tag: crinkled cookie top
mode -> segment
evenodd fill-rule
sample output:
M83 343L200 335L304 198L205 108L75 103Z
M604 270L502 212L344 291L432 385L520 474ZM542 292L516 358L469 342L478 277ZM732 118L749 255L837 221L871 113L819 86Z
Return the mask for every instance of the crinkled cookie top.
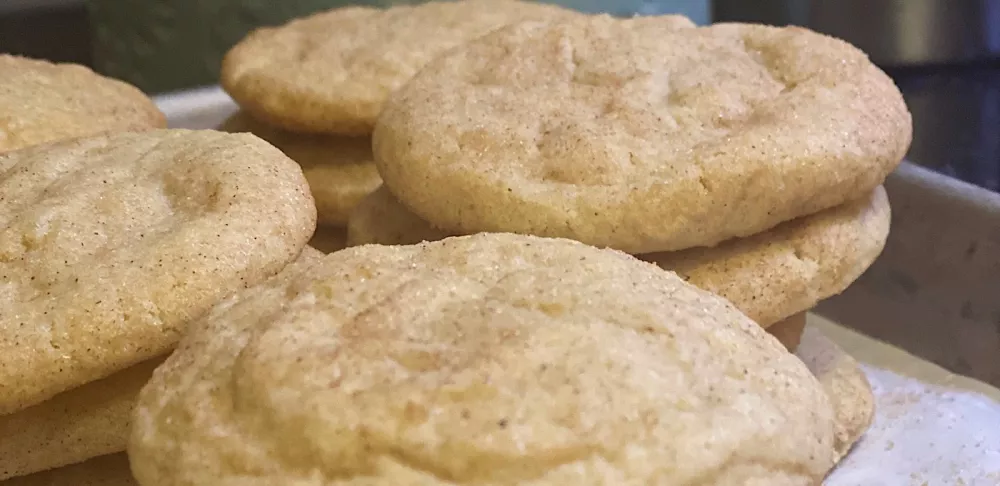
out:
M283 275L243 294L196 324L140 395L129 453L135 473L144 486L176 484L302 484L347 485L545 485L656 484L721 486L816 484L834 462L832 406L805 365L724 300L690 286L671 273L612 250L601 250L572 241L505 234L481 234L410 246L360 246L326 256L320 263Z
M385 9L355 6L338 8L292 21L282 26L261 28L251 33L227 54L222 65L221 81L226 90L247 110L260 119L294 131L369 135L386 98L437 55L464 42L516 21L575 15L572 11L548 4L515 0L462 0L458 1L433 1L412 5L400 5Z
M151 100L137 88L117 80L101 76L84 66L72 64L56 64L46 61L4 54L0 54L0 153L42 143L109 132L134 131L166 127L166 119Z
M171 350L189 321L203 314L222 297L274 275L299 254L315 228L315 207L300 167L274 147L253 136L208 131L155 130L138 133L120 133L32 147L0 155L0 415L43 401L58 393L108 375Z
M588 16L550 22L524 22L494 31L438 57L389 99L372 136L375 160L386 186L412 211L438 228L458 234L492 231L570 238L601 247L608 246L634 254L711 246L727 239L759 233L782 222L861 198L874 190L899 163L911 141L911 119L898 88L862 52L845 42L800 28L780 28L746 24L720 24L697 28L678 26L674 17L619 18Z

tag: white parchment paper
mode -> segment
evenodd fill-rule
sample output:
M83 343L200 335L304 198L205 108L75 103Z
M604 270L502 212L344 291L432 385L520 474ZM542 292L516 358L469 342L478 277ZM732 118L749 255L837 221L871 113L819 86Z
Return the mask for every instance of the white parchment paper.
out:
M824 486L1000 486L1000 391L983 383L956 375L889 345L861 335L816 316L810 316L809 323L862 362L876 397L876 416L873 424L851 452L824 482Z
M876 395L876 417L873 425L855 448L825 482L825 486L928 485L1000 486L1000 403L976 392L960 390L929 384L876 368L865 367Z

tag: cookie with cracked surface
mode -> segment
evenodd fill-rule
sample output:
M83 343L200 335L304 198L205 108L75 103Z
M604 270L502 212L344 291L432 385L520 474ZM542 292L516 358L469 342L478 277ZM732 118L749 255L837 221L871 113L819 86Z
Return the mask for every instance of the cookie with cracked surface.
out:
M640 259L650 261L677 273L694 285L726 298L762 326L766 328L788 317L812 308L821 300L840 293L858 278L881 253L890 229L890 206L884 189L880 186L865 197L840 206L784 223L761 234L725 241L712 248L695 248L682 251L639 255ZM362 201L352 214L348 227L348 246L371 243L394 245L440 240L451 235L434 227L411 212L383 186Z
M465 234L487 231L566 237L601 247L607 246L634 254L687 249L759 233L784 222L858 199L878 187L904 156L911 139L911 118L898 88L861 51L842 41L796 27L726 24L678 29L659 17L617 19L606 16L586 16L564 21L517 23L476 39L435 59L388 100L372 137L375 160L386 187L420 217L449 232Z
M102 379L74 388L36 405L7 415L0 415L0 457L0 480L58 468L100 456L121 452L126 448L132 410L139 392L149 379L154 368L163 362L163 357L141 363ZM302 266L317 263L324 253L307 246L295 261L281 272L292 271ZM229 305L233 295L216 305Z
M189 321L205 312L222 297L274 275L299 255L315 228L315 207L299 166L277 149L254 136L211 131L153 130L139 133L119 133L48 144L0 154L0 271L5 279L0 300L0 394L0 414L11 413L169 351Z
M137 88L123 82L99 75L83 65L51 62L0 53L0 153L33 145L65 139L94 135L104 132L136 131L166 127L166 119L151 100Z
M507 234L480 234L409 246L363 245L332 254L296 277L274 280L199 322L139 395L129 453L137 479L145 486L173 484L236 484L250 476L261 482L385 485L396 484L622 484L815 485L834 462L832 411L826 395L801 361L725 300L689 285L673 274L620 252L593 248L574 241Z
M248 132L258 136L281 150L301 166L309 185L316 204L318 222L323 225L336 226L346 226L349 213L360 200L380 185L381 181L373 161L370 137L348 137L332 135L298 134L275 128L255 120L243 112L237 112L224 122L218 129L229 132Z
M282 26L261 28L252 32L227 53L222 63L221 84L240 106L258 119L292 131L368 136L388 95L403 84L427 63L443 52L495 29L520 20L541 19L579 14L557 6L518 0L463 0L459 1L433 1L412 5L401 5L383 9L356 6L342 7L294 20Z
M94 458L84 462L36 473L31 475L19 477L0 482L1 486L138 486L138 482L134 478L131 472L128 457L123 452Z
M835 448L838 461L848 454L852 447L864 434L873 422L875 413L875 401L872 388L864 372L857 361L818 330L807 325L802 335L801 342L795 354L800 358L819 381L826 392L833 406L835 422Z

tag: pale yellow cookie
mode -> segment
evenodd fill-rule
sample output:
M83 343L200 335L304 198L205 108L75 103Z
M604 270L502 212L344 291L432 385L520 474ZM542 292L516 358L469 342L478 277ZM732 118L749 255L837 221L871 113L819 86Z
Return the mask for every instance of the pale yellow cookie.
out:
M417 216L399 202L387 188L381 186L368 196L361 200L352 212L348 221L346 246L356 246L364 244L403 245L414 244L426 241L435 241L454 235L434 227L429 223Z
M56 469L49 470L26 476L19 477L0 482L0 486L138 486L138 482L133 477L130 468L128 458L125 453L120 453L96 458L80 463Z
M104 378L64 392L44 402L14 413L0 416L0 476L0 480L29 474L77 463L96 457L124 451L127 440L132 409L139 391L149 379L154 368L163 362L162 358L144 362Z
M72 464L98 456L124 451L126 447L132 412L136 396L149 379L154 368L163 362L161 357L136 365L105 378L71 389L41 403L8 415L0 415L0 480ZM294 263L282 271L290 271L317 263L323 254L314 248L306 247ZM231 296L217 305L230 305L235 296Z
M640 255L640 257L677 273L691 283L728 299L747 315L765 327L793 315L810 309L822 300L842 292L866 271L882 252L890 230L891 211L886 191L881 186L865 197L825 211L784 223L769 231L753 236L728 241L712 248L696 248L679 252Z
M143 486L190 484L242 485L251 476L257 484L418 485L564 485L611 484L816 485L834 462L832 410L825 393L803 363L725 300L700 290L669 273L620 252L596 249L573 241L506 234L481 234L410 246L360 246L332 254L296 277L275 279L238 299L239 304L212 313L196 325L140 394L129 450L134 472Z
M696 286L723 296L764 327L811 308L819 301L840 293L863 273L880 254L887 239L890 225L890 206L884 189L880 187L865 198L812 215L791 221L758 235L726 241L713 248L698 248L677 252L646 254L639 257L676 272ZM348 246L370 243L396 245L438 240L452 235L435 228L408 210L383 186L362 201L352 214L348 227Z
M370 137L351 137L320 135L297 134L274 128L254 120L242 112L237 112L223 123L219 130L230 132L250 132L272 144L300 164L310 187L317 209L317 215L320 225L346 226L349 213L360 200L380 185L381 181L373 161Z
M380 9L356 6L342 7L294 20L282 26L261 28L252 32L227 53L222 63L221 84L233 98L256 118L293 131L369 136L386 97L437 55L453 47L515 21L574 15L571 11L553 5L517 0L465 0L452 2L438 1Z
M911 140L911 119L898 88L861 51L844 42L800 28L727 23L699 28L676 28L672 17L613 18L606 16L583 16L560 22L521 22L476 39L435 59L387 101L372 138L375 160L385 185L417 215L443 229L459 234L492 231L567 237L600 247L607 246L636 254L714 245L728 239L760 233L783 222L862 198L885 180L904 155Z
M74 64L55 64L50 62L0 53L0 152L58 140L98 134L102 132L134 131L166 127L165 117L148 97L136 88L123 82L96 74L87 67Z
M836 425L835 446L838 461L845 456L870 426L874 419L875 411L875 402L873 392L866 376L857 361L819 331L810 327L806 327L796 354L817 378L825 390L833 406Z
M120 133L32 147L0 155L0 273L5 281L0 290L0 415L39 403L64 391L107 376L170 350L190 320L201 315L224 296L274 275L299 254L315 229L315 208L301 169L279 150L251 135L210 131L155 130L138 133Z

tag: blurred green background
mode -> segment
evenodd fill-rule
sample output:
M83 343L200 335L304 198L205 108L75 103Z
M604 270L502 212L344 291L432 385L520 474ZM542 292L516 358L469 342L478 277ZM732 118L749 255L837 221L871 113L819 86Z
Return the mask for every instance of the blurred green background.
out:
M130 82L150 93L159 93L215 83L221 58L225 51L252 29L258 26L280 24L290 19L317 11L347 4L384 5L420 2L416 0L372 0L362 1L324 0L173 0L87 0L94 68L101 72ZM547 0L587 12L607 12L620 15L641 14L683 13L700 23L706 22L709 15L708 0L661 0L657 1L613 0Z

